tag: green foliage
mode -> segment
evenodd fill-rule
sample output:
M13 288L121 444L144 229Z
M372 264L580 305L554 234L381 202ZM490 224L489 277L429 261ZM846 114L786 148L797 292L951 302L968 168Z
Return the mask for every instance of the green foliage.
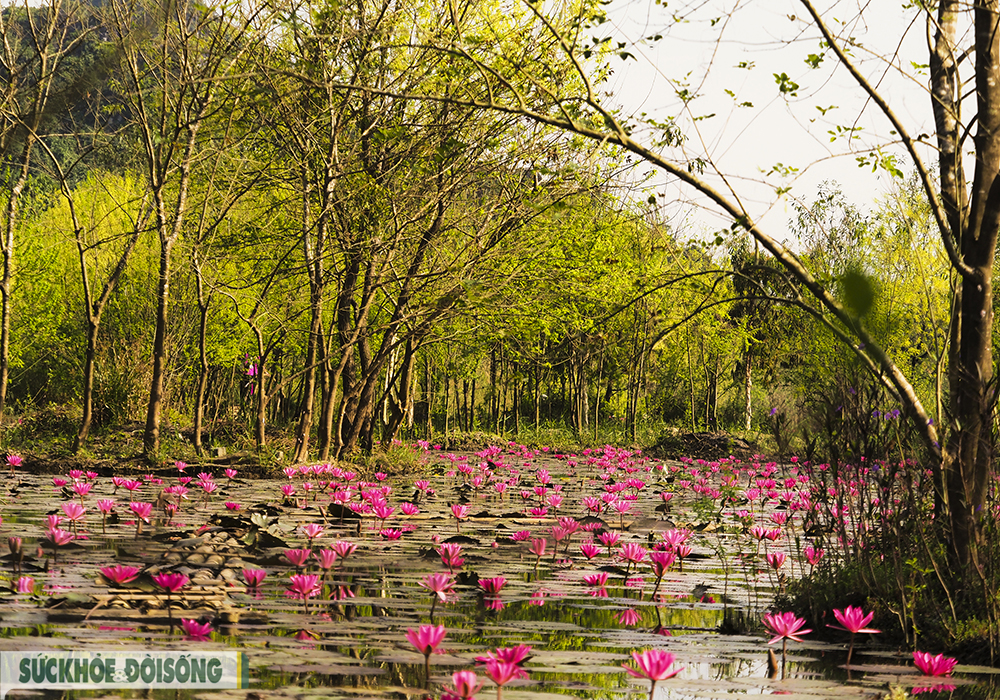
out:
M776 83L781 94L790 97L796 97L800 86L784 72L773 74Z

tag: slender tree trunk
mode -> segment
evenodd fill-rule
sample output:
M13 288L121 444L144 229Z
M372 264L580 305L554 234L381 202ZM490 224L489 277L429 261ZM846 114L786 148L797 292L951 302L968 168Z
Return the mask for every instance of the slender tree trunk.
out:
M252 324L252 329L257 339L258 353L258 364L256 378L255 409L255 429L254 433L256 448L258 454L263 450L266 440L267 405L268 405L266 376L265 371L265 358L266 354L262 334L256 324Z
M450 381L449 375L445 374L444 379L444 389L443 393L444 399L444 434L447 440L449 433L449 424L450 410L449 393L450 389L449 385Z
M744 431L749 433L752 426L752 370L753 360L748 341L744 356Z
M170 259L173 246L173 237L161 237L157 286L157 305L155 319L155 328L152 352L152 373L144 436L144 453L147 459L155 459L159 457L161 413L165 390L166 336L168 323L170 276L171 270Z
M303 388L299 414L299 419L296 430L296 449L292 459L295 463L308 461L309 444L312 428L315 403L316 369L319 345L322 341L322 308L321 289L311 290L310 298L311 320L305 360L305 373L303 379Z
M20 212L20 199L27 181L34 137L28 133L21 155L15 182L8 195L4 225L2 255L3 253L2 274L0 278L0 442L2 439L9 374L9 359L11 322L13 305L12 290L14 271L15 245L15 233Z
M209 368L207 353L207 339L208 305L199 305L199 333L198 337L199 355L199 371L195 390L193 420L193 446L197 455L203 456L204 452L203 440L205 403L205 399L208 382Z
M429 356L425 351L424 364L424 401L426 405L425 430L424 431L425 439L429 441L433 438L433 422L432 418L434 406L432 380L432 376Z
M385 434L386 442L390 442L396 438L408 413L409 408L412 402L413 386L415 376L414 371L416 352L419 345L410 338L406 344L404 355L398 372L391 382L398 387L398 401L393 401L388 391L386 396L389 400L390 418Z
M540 364L536 362L534 369L534 395L533 399L534 407L534 426L536 431L540 428L541 402L541 397L542 393L541 386L541 371Z
M475 378L472 380L471 395L470 420L470 430L475 430L477 425L476 422L476 397L477 381Z
M193 446L197 455L203 455L203 440L204 406L209 374L209 366L207 352L207 329L211 295L206 295L203 276L196 249L192 253L192 267L195 272L197 300L199 312L198 348L199 352L199 371L195 391L193 417Z
M86 441L92 426L93 416L93 393L99 321L92 318L87 321L87 343L84 366L81 403L82 407L82 415L80 425L73 446L73 454L77 453Z
M513 384L512 395L514 430L515 437L519 435L520 431L520 399L521 385L519 379L515 378Z
M696 415L695 392L694 370L692 361L690 337L686 336L687 356L687 360L689 379L689 397L690 405L691 427L692 432L696 432Z

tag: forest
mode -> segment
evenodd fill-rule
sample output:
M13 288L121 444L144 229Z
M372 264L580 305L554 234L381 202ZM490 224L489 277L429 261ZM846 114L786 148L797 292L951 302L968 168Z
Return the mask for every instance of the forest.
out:
M142 422L144 456L160 459L162 431L182 432L199 454L220 435L263 451L273 442L288 445L290 460L330 459L397 439L428 439L458 431L518 436L546 429L567 430L586 441L654 442L667 428L773 436L786 451L794 435L836 437L838 420L898 420L900 403L842 347L830 322L803 303L804 287L748 237L714 234L666 212L665 202L635 177L632 154L520 115L453 100L474 78L475 65L455 60L435 38L458 19L429 5L405 6L383 1L327 6L291 3L244 8L186 3L56 1L39 7L9 7L3 12L2 251L0 350L0 414L10 417L57 409L73 426L72 451L84 450L94 430ZM891 193L862 211L832 182L793 203L789 231L804 266L850 307L915 380L914 388L938 418L943 411L951 283L937 274L945 254L919 181L898 173ZM516 31L535 19L526 8L505 14L491 3L462 6L468 45L509 56L549 55L563 85L586 90L552 36ZM865 455L875 438L841 435L835 448ZM500 76L539 104L549 99L530 79ZM611 71L613 55L601 60L597 46L595 70ZM8 440L17 438L18 424L5 420Z

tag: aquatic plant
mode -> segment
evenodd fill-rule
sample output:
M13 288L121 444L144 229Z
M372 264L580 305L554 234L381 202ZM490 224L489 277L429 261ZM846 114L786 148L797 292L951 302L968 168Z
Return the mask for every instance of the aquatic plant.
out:
M856 633L879 633L880 630L866 627L874 618L874 613L868 613L866 616L860 607L849 606L846 608L833 611L835 619L841 624L828 624L827 626L833 628L849 632L851 634L846 665L850 665Z
M659 649L651 649L640 652L635 651L631 652L635 667L625 664L621 665L629 675L638 678L646 679L651 681L649 700L653 700L657 682L671 678L678 674L684 667L672 668L675 659L672 653Z
M115 565L101 568L100 572L103 577L110 582L118 586L121 586L136 579L141 570L139 566Z
M167 610L171 628L173 627L171 599L171 594L175 593L187 586L190 580L187 575L179 572L162 572L152 577L155 584L166 592L167 596Z
M212 628L211 623L201 623L195 620L185 619L181 618L181 626L185 634L185 639L191 641L208 641Z
M321 589L319 576L314 574L294 574L289 577L289 586L286 591L286 595L293 598L302 600L304 613L308 615L308 599L317 596Z
M441 643L446 635L447 631L444 625L423 625L416 630L408 629L406 633L407 640L424 656L425 666L425 678L424 689L429 688L430 678L430 657Z
M914 651L913 656L914 662L918 669L926 676L950 676L957 663L957 659L950 657L945 657L943 654L933 655L927 652Z
M806 623L804 619L797 617L792 611L783 613L770 613L763 616L762 623L774 636L767 644L772 644L778 641L782 641L782 679L785 675L787 640L802 641L801 636L812 631L811 629L802 629Z

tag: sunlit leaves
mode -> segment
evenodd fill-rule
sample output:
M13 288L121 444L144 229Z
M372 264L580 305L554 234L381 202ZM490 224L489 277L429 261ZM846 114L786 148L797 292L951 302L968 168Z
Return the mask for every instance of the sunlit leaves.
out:
M778 162L767 171L765 175L769 176L775 174L777 174L782 177L789 177L799 172L799 168Z
M880 169L884 170L894 177L903 180L904 174L898 165L897 158L894 154L887 154L879 150L855 156L859 167L870 167L872 172L876 172Z
M775 73L773 74L775 81L778 86L779 92L788 97L795 97L800 86L784 72L780 73L781 74Z
M836 125L835 127L827 132L830 136L830 143L834 142L840 138L850 138L860 133L864 129L859 126L844 126Z
M734 100L735 106L743 108L751 108L754 106L752 102L748 101L738 101L734 92L728 89L724 89L724 92Z

